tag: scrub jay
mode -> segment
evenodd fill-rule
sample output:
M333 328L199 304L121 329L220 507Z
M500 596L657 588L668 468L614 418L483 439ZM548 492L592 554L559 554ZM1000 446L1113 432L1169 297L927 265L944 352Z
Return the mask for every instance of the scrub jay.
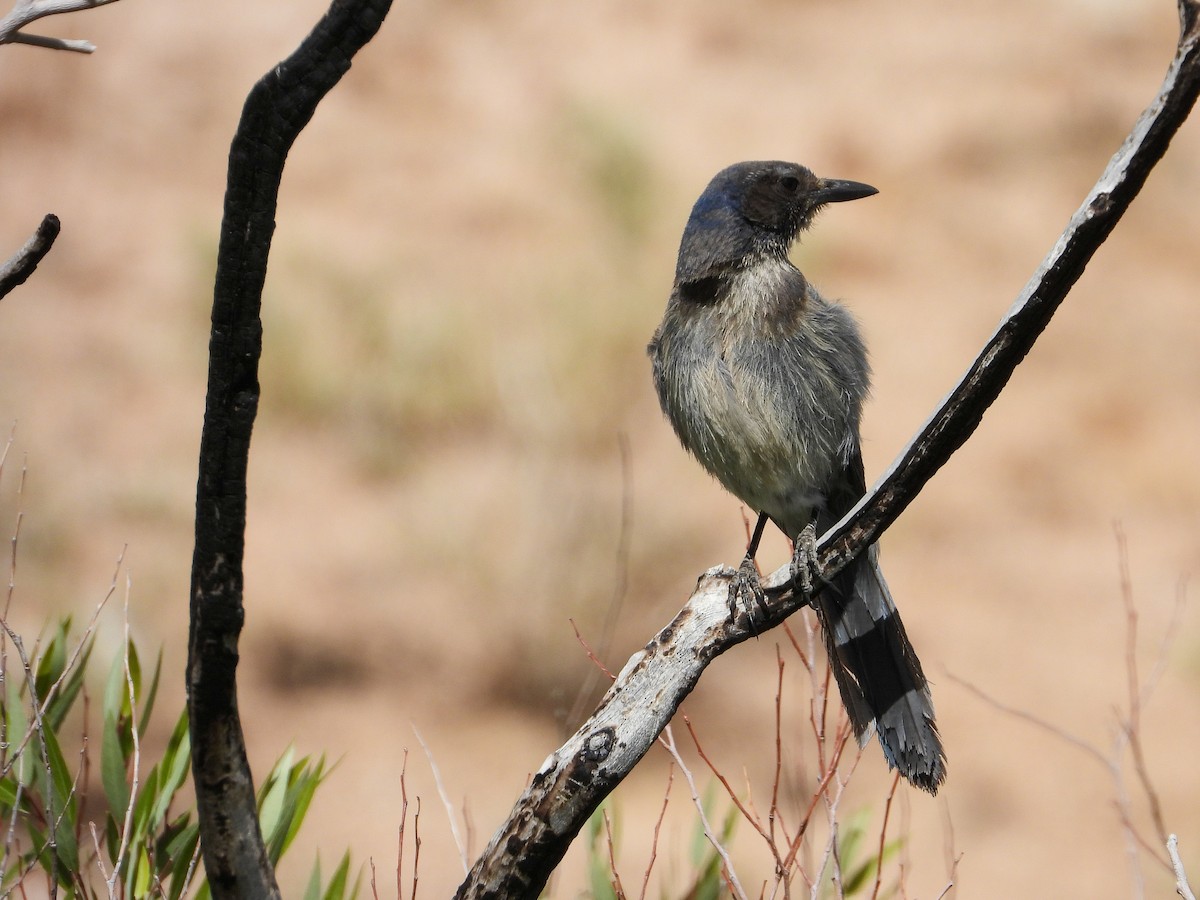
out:
M796 545L791 571L800 590L811 596L816 532L835 524L866 493L865 473L860 451L860 414L869 386L869 369L860 329L846 308L824 299L787 257L792 244L824 205L871 196L877 189L857 182L819 178L799 164L771 161L738 163L718 173L695 203L682 237L673 289L662 321L648 348L660 403L685 449L729 490L760 515L746 557L730 585L731 613L739 601L763 601L753 558L766 521L771 519ZM945 777L945 756L937 731L929 687L879 567L877 546L872 545L812 597L841 696L861 745L875 727L888 762L915 785L934 794Z

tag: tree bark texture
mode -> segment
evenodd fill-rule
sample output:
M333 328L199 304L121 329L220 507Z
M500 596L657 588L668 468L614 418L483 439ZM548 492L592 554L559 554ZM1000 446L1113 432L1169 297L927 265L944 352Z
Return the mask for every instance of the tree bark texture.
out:
M190 632L187 683L192 742L192 768L197 798L205 870L215 898L259 898L280 896L259 829L254 786L247 760L236 695L238 641L243 621L243 568L247 470L251 433L259 401L258 367L262 333L260 310L281 177L287 154L322 99L350 68L352 56L376 34L390 6L390 0L336 0L296 51L266 74L250 91L231 147L214 293L207 400L201 440L190 605Z

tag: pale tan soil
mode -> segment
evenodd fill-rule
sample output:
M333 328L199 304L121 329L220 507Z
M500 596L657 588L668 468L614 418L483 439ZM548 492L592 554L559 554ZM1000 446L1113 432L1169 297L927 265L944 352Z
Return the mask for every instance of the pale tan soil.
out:
M242 705L257 773L288 744L340 760L281 879L295 897L316 847L329 864L347 847L376 861L384 897L393 881L401 751L409 747L408 794L422 796L421 895L448 896L460 869L414 725L431 748L454 805L468 804L477 849L563 732L562 716L590 671L567 617L596 643L613 589L623 490L618 435L629 440L632 549L624 610L607 660L616 667L675 612L700 570L741 555L740 508L680 452L655 405L643 349L665 302L680 229L693 199L716 169L741 158L784 157L880 187L879 197L830 211L796 256L825 293L848 298L870 337L877 383L865 425L868 472L880 473L981 346L1157 86L1174 48L1175 12L1169 1L896 3L848 3L494 3L402 3L294 148L285 178L267 299L262 411L252 453ZM973 439L885 537L886 571L934 685L952 773L940 798L908 796L908 896L936 897L947 880L945 820L952 820L962 897L1126 897L1135 893L1108 773L1084 752L980 701L951 674L1106 751L1125 692L1115 521L1125 530L1140 610L1141 672L1149 673L1179 585L1200 567L1200 295L1200 131L1192 121ZM180 703L195 461L203 399L209 294L228 143L249 84L300 40L322 3L127 2L42 25L42 31L95 40L92 58L10 46L0 51L1 254L17 248L47 210L63 218L61 241L29 283L0 303L0 422L19 421L13 459L29 459L15 606L26 625L54 611L85 612L102 594L126 542L134 629L148 647L164 641ZM715 663L687 707L711 754L764 805L774 758L775 635ZM1200 879L1200 624L1188 609L1142 728L1166 817ZM664 782L664 755L657 750L617 794L625 885L637 891ZM679 891L694 819L678 778L660 849L661 896ZM876 828L888 779L874 745L864 756L842 810L867 809ZM769 878L769 860L744 825L733 847L746 885ZM583 855L572 851L555 896L580 895ZM8 530L18 508L11 465L0 488L0 520ZM791 682L788 729L801 732L808 694ZM1170 883L1147 862L1148 895L1170 896ZM787 551L775 540L764 562L779 565ZM1152 839L1140 798L1136 824Z

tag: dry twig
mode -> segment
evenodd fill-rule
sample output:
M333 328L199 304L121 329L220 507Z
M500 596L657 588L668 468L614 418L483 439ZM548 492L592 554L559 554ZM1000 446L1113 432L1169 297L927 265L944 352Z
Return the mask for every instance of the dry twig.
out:
M0 266L0 298L2 298L29 278L51 248L60 231L60 222L56 215L47 214L35 232L18 252Z
M87 40L65 39L23 33L20 29L38 19L53 15L68 13L109 4L116 0L17 0L11 12L0 21L0 43L20 43L52 49L64 50L91 54L96 50L96 46Z
M1196 900L1195 894L1190 887L1184 867L1178 851L1178 838L1173 832L1168 838L1166 844L1176 879L1176 892L1185 900Z

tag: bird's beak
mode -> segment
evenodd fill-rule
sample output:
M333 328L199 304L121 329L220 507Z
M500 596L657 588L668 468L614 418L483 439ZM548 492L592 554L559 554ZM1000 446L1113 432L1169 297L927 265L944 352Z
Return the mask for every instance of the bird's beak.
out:
M811 199L819 204L848 201L867 197L879 193L876 188L867 184L848 180L826 179L820 179L817 189L810 194Z

